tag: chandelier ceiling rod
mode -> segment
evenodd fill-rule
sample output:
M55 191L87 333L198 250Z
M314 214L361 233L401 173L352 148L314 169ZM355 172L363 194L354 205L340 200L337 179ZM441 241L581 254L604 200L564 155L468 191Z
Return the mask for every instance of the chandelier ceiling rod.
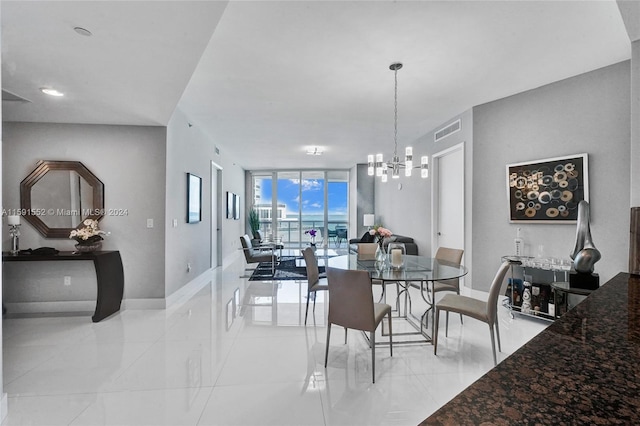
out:
M398 94L398 88L397 71L402 68L403 65L400 63L395 63L390 66L390 69L394 71L394 78L395 82L394 91L394 158L398 157L397 156L397 134L398 124L397 126L398 118L398 100L397 102Z

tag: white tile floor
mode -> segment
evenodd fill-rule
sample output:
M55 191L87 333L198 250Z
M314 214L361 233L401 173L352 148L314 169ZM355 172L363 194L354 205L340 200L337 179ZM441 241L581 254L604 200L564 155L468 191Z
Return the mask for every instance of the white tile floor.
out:
M4 389L9 395L9 413L2 425L372 425L382 424L416 425L493 366L487 325L465 317L464 326L454 315L451 319L449 337L440 336L439 356L434 356L431 344L396 346L392 359L386 346L376 352L376 384L371 383L370 352L361 334L350 330L348 344L344 346L342 329L333 327L327 370L323 367L326 332L324 294L318 297L315 318L311 317L308 326L303 326L306 282L259 283L240 279L245 265L239 261L231 267L213 272L210 283L188 301L165 311L124 311L95 325L85 316L42 318L5 319L3 323ZM504 308L499 308L503 353L499 354L500 361L546 327L549 323L517 317L513 320ZM234 315L232 299L237 288L241 304ZM249 294L253 294L252 302L266 306L245 306ZM406 325L397 319L393 326L399 330ZM414 297L414 311L420 311L418 297Z

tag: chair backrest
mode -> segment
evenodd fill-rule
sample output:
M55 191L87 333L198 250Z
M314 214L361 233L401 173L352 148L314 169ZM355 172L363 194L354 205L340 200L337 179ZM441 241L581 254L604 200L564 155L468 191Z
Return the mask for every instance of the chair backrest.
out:
M306 247L302 252L305 262L306 270L308 285L308 289L310 288L319 281L319 270L318 266L317 259L313 250L311 247Z
M497 312L497 300L501 292L505 276L507 272L511 266L512 262L504 261L500 266L495 276L491 285L487 302L487 316L491 324L495 323Z
M326 267L329 295L328 322L348 328L366 331L375 331L376 327L374 315L373 295L371 279L367 271L353 270L346 270L328 267Z
M358 243L358 257L366 259L367 258L375 258L375 253L378 246L378 244L376 243Z
M264 236L262 231L258 229L257 231L256 229L256 233L257 239L261 242L265 241L264 240Z
M246 261L249 262L253 253L252 245L251 240L249 236L245 234L245 235L241 236L240 239L245 257Z
M460 249L456 249L444 247L439 247L436 253L435 258L439 260L443 260L460 265L464 250Z
M436 259L453 263L459 265L461 262L464 250L460 249L456 249L445 247L439 247L436 253L435 257ZM459 278L443 281L445 283L452 286L459 287Z

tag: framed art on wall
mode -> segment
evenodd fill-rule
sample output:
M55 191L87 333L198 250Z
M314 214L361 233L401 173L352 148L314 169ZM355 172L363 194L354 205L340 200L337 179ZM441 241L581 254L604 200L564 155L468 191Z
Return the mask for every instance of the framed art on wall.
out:
M229 219L233 219L234 217L235 198L235 194L231 192L227 192L226 218Z
M234 217L233 215L234 220L239 220L240 218L240 197L238 194L234 194Z
M187 223L197 223L201 221L201 211L202 189L202 179L194 174L187 173Z
M523 222L534 223L576 223L578 212L577 206L580 200L589 201L588 180L588 155L584 153L575 155L512 164L506 165L507 181L507 192L509 204L509 219L511 223Z

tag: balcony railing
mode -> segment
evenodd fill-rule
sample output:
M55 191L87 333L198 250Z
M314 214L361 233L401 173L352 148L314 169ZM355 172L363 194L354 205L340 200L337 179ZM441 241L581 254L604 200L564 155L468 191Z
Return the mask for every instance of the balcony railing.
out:
M346 248L348 245L348 221L328 221L326 231L322 220L307 220L300 221L296 220L280 219L278 222L277 236L282 242L286 248L301 248L309 244L311 240L310 236L304 233L308 230L314 229L318 232L316 238L316 244L321 245L326 241L328 248ZM271 221L260 221L260 229L264 231L267 236L273 236L273 225Z

